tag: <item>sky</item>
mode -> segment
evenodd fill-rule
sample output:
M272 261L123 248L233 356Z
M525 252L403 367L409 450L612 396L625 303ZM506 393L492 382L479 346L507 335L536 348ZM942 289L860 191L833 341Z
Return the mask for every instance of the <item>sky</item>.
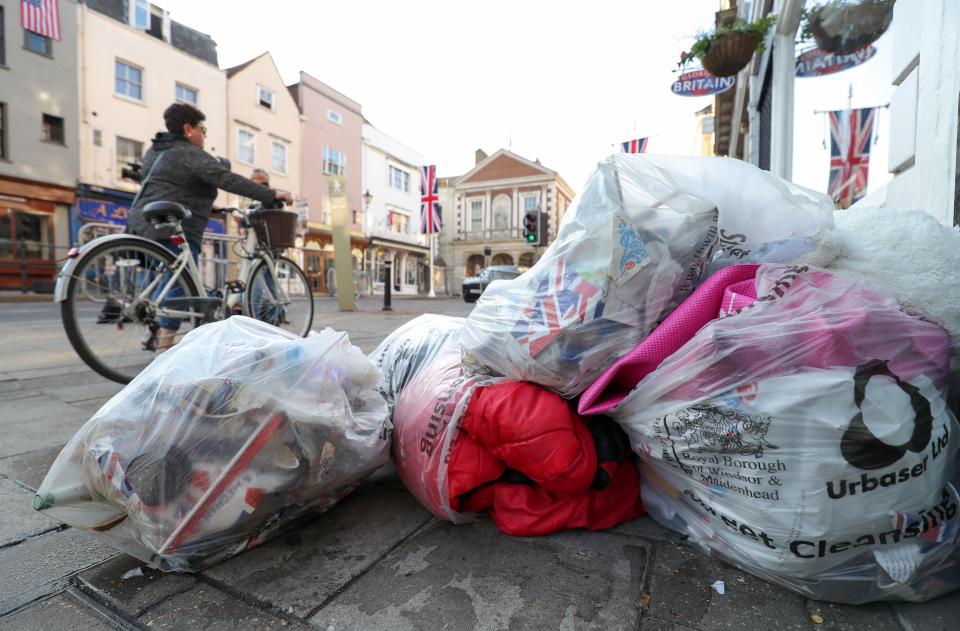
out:
M272 0L156 0L176 20L212 36L217 41L221 68L236 65L269 50L286 82L294 83L302 69L362 104L364 116L379 129L417 151L444 176L463 174L474 166L474 151L479 148L490 154L503 147L557 171L578 192L598 162L618 149L621 141L650 135L649 152L689 155L694 149L695 112L712 102L712 97L677 97L670 90L680 52L687 49L699 31L711 28L720 0L674 0L666 3L649 0L421 0L411 3L382 0ZM825 78L796 80L795 182L825 191L829 159L823 144L826 126L814 109L846 108L849 81L854 83L854 107L889 101L889 46L881 39L877 56L862 67ZM882 110L878 150L871 161L871 190L886 180L886 112Z

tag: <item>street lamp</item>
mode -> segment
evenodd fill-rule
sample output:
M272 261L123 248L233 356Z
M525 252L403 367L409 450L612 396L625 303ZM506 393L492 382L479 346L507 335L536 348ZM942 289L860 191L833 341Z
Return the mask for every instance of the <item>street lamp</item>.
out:
M368 210L370 205L372 202L373 197L369 190L367 190L362 197L364 204L364 210Z

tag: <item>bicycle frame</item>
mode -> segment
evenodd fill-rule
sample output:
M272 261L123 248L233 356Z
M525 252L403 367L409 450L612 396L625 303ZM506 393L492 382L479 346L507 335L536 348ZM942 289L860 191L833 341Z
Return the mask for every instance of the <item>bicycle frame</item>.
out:
M173 318L187 319L204 315L193 311L168 308L160 306L171 289L184 273L190 277L197 288L204 288L199 269L179 224L173 236L175 241L179 241L180 253L176 255L175 263L168 273L156 277L137 296L137 301L147 301L155 306L157 315ZM244 254L237 277L243 279L245 290L248 289L254 259L265 258L268 263L267 267L273 281L273 290L279 294L278 299L285 305L290 303L289 297L283 288L276 270L276 261L269 251L260 247L255 230L248 228L243 243ZM111 241L122 240L138 240L145 244L156 245L155 241L140 236L123 233L118 233L97 238L78 248L71 249L66 262L59 272L54 293L54 302L63 302L66 298L67 280L73 276L76 266L92 248ZM226 307L233 307L239 302L241 293L223 297ZM156 290L166 276L167 279L158 295L154 296ZM246 211L239 209L227 209L241 213L245 217Z

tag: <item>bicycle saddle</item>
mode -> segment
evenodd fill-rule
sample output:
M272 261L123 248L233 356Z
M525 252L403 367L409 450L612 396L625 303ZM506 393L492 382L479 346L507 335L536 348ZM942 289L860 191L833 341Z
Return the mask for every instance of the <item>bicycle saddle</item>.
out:
M172 201L156 201L146 204L143 210L143 214L145 219L152 224L178 222L191 217L192 213L180 204Z

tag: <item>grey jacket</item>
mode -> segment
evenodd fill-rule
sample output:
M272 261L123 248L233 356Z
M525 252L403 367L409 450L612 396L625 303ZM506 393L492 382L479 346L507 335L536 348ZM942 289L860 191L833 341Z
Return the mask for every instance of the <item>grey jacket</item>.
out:
M153 230L143 216L142 209L148 203L161 200L178 202L191 211L192 217L183 223L183 228L188 241L199 244L219 188L220 189L260 201L266 205L275 204L275 193L270 189L232 172L214 157L181 136L166 132L157 134L150 149L145 153L142 166L144 181L139 198L129 212L127 227L128 232L156 240L165 237ZM162 159L153 169L155 160Z

